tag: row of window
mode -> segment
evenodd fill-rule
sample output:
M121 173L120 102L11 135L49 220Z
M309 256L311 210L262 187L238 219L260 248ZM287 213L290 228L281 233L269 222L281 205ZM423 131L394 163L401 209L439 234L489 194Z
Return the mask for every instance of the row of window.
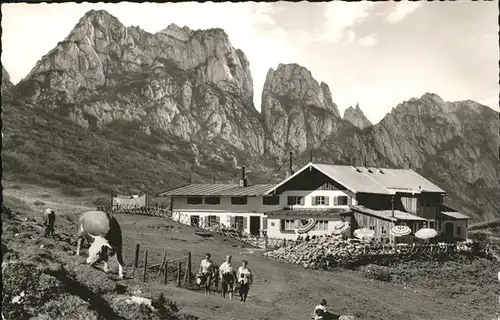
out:
M341 205L348 205L352 204L352 198L347 196L334 196L333 199L333 204L334 206ZM287 200L287 204L290 206L295 205L304 205L304 197L302 196L289 196ZM315 205L329 205L330 197L326 196L314 196L313 199L312 204Z
M302 222L299 220L280 220L281 225L280 228L283 231L292 231L299 227ZM312 230L315 231L328 231L328 220L317 220L316 224Z
M221 201L221 197L187 197L187 203L193 205L203 204L215 205L219 205ZM279 205L280 200L279 196L268 196L263 198L263 205ZM231 205L247 205L247 197L231 197Z
M243 229L244 227L244 217L242 216L235 216L234 219L231 224L231 227L234 227L238 229ZM209 216L208 217L208 226L211 227L218 226L221 224L220 221L220 217L212 215L211 215ZM200 225L200 216L194 215L191 218L190 224L193 226L199 227Z
M187 203L193 205L203 204L215 205L219 205L221 201L221 197L187 197ZM333 199L333 205L348 205L352 204L352 198L347 196L334 196ZM304 196L288 196L287 201L287 205L291 206L296 205L304 205ZM262 199L263 205L280 205L280 196L267 196ZM326 196L314 196L313 199L313 205L329 205L330 197ZM247 197L231 197L231 205L247 205Z

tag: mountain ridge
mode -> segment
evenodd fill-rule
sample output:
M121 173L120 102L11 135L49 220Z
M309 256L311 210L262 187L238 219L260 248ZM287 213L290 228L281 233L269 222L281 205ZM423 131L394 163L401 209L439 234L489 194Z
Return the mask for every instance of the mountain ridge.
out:
M39 61L24 80L10 87L2 82L2 90L8 93L5 100L4 165L10 178L31 180L41 184L47 181L102 189L132 189L152 192L186 182L189 170L195 180L210 181L238 181L238 166L247 164L254 182L275 182L284 176L282 172L290 150L294 150L295 166L308 162L309 151L313 150L315 157L329 163L362 164L366 158L370 165L413 168L449 192L451 203L477 219L490 219L496 214L494 173L499 164L494 145L499 113L474 101L446 102L436 94L428 93L398 104L379 122L361 129L340 114L327 84L316 81L308 69L297 64L279 64L276 69L270 68L263 88L261 113L253 106L253 82L249 68L250 63L242 51L233 47L223 29L192 30L172 24L152 35L136 27L126 27L111 15L98 11L83 16L67 37Z

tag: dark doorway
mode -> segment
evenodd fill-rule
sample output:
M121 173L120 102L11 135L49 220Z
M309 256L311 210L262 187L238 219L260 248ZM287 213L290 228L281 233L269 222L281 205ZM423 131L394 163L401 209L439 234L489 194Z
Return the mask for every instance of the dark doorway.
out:
M192 215L194 216L190 216L190 225L192 226L199 227L199 223L200 217L196 215Z
M450 240L453 239L453 234L454 228L453 223L449 222L446 222L445 225L444 236L445 238Z
M250 234L252 235L259 236L260 232L260 223L261 217L259 216L251 216L250 219Z

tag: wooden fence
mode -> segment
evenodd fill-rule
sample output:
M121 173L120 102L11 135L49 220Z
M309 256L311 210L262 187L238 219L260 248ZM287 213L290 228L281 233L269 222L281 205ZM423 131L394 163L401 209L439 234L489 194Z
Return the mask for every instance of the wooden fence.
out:
M126 214L150 216L172 219L177 222L195 227L222 235L257 248L268 249L275 249L287 245L287 240L279 238L272 238L265 236L256 236L244 233L241 227L235 226L227 227L221 224L217 221L211 221L208 219L204 219L196 218L190 215L179 212L173 212L165 208L154 206L139 207L131 206L97 206L98 210L110 212L114 214Z
M135 278L139 277L143 282L158 281L163 284L166 285L171 283L179 287L191 288L193 278L192 267L191 252L188 252L185 257L174 259L168 259L168 253L164 251L162 262L158 264L151 264L148 260L148 250L144 251L142 259L140 259L140 245L136 244L132 275Z

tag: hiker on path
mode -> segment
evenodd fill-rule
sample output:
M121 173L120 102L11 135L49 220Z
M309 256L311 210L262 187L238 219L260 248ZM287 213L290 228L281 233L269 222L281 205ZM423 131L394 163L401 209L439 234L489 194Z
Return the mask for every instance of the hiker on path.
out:
M212 284L212 280L214 276L215 272L214 273L215 269L213 262L211 260L211 254L206 252L205 259L202 260L200 264L199 273L202 277L202 282L204 290L205 295L210 295L210 289Z
M319 302L321 303L315 307L313 314L313 319L316 320L323 320L325 319L326 311L326 301L327 300L323 299Z
M44 210L44 220L45 230L44 237L48 237L49 235L54 236L55 215L55 213L52 209L48 208Z
M237 274L238 283L239 281L240 285L240 290L239 288L240 296L240 301L241 301L245 302L247 297L250 285L251 284L253 283L253 276L251 272L248 268L248 261L243 259L242 264L238 269Z
M227 255L225 262L220 265L219 270L220 278L221 280L222 298L225 298L227 292L229 295L229 299L232 300L233 296L233 292L236 275L234 270L231 264L231 255Z

